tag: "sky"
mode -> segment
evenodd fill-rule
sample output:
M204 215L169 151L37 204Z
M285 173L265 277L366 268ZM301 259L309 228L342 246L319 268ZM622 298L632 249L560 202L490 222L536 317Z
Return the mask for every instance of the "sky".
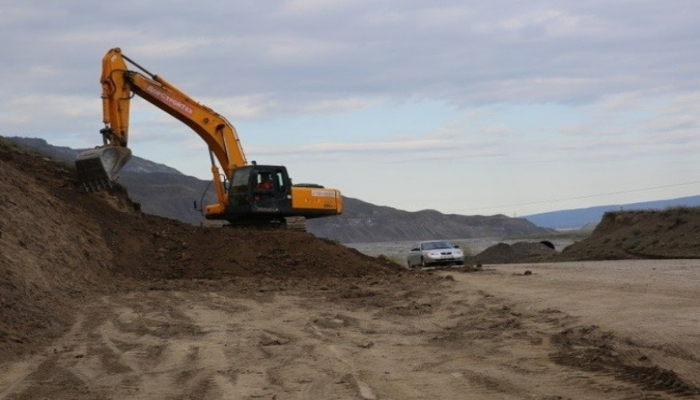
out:
M700 195L700 8L695 0L542 1L402 0L222 0L178 1L150 0L107 2L88 0L0 0L0 135L44 138L52 145L85 148L101 144L102 115L99 80L102 56L113 47L227 118L237 130L247 158L261 164L286 165L295 183L316 183L342 190L344 195L375 204L410 211L430 209L452 214L521 216L550 211ZM205 142L187 127L144 100L133 99L129 146L135 155L175 168L188 175L210 180L210 160Z

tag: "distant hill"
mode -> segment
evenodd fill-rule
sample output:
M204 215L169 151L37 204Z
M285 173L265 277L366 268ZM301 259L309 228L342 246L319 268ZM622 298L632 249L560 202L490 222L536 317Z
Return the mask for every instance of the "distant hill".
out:
M356 199L344 197L345 212L339 216L308 220L308 230L318 236L335 240L344 243L359 243L437 239L461 239L482 237L497 238L547 233L552 230L538 227L524 218L511 218L503 215L491 216L467 216L452 214L443 214L434 210L410 212L383 206L379 206ZM194 209L193 202L209 204L216 200L209 182L185 175L172 168L134 156L122 171L119 182L126 187L131 198L140 203L143 212L179 220L197 225L204 221L202 215ZM49 145L44 139L9 137L8 139L72 164L80 150Z
M157 172L151 173L122 172L119 182L127 188L130 198L141 204L141 210L146 213L175 219L195 225L201 224L204 219L202 213L193 207L196 200L198 209L203 204L210 204L216 202L216 197L210 186L211 181L205 181L182 174L177 174Z
M345 212L339 216L308 221L309 230L320 236L338 240L345 243L351 243L440 239L458 239L483 237L500 238L550 233L550 230L541 228L522 218L511 218L504 215L488 216L468 216L453 214L443 214L434 210L426 210L415 212L410 212L384 206L379 206L356 199L344 197Z
M531 215L522 217L538 226L556 229L579 229L587 226L592 226L600 222L605 212L620 211L649 210L663 210L670 207L684 206L689 207L695 207L700 206L700 196L687 197L665 200L634 203L618 205L608 205L585 208L556 211Z

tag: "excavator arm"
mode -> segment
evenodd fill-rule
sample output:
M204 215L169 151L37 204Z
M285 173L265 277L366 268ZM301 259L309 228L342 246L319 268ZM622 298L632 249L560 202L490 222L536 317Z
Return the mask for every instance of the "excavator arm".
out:
M159 76L152 74L124 55L118 47L107 52L102 61L102 73L101 77L104 127L102 131L104 146L89 151L78 157L77 166L80 175L82 165L96 164L96 160L101 160L105 174L96 178L111 182L117 179L120 168L129 160L130 152L127 148L129 133L130 103L134 93L172 116L188 126L206 142L212 155L212 170L218 202L212 209L207 211L211 213L222 212L227 200L227 194L221 181L219 169L213 158L217 159L226 177L230 177L235 169L247 164L236 130L225 118L209 108L197 102ZM127 66L127 61L142 71L130 70ZM81 178L88 188L97 184Z

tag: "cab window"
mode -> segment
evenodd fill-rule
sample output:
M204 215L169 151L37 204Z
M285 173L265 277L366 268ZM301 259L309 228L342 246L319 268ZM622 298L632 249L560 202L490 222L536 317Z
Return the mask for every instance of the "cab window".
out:
M276 171L275 176L276 186L279 188L280 192L284 192L288 191L286 189L284 177L284 173L281 171Z
M246 194L248 190L248 183L249 179L250 171L249 169L240 169L235 171L231 180L230 185L232 194Z

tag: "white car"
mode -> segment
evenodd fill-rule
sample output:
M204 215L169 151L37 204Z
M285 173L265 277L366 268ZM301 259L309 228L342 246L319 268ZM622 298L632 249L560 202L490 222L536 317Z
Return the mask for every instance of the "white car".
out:
M450 264L461 265L464 263L464 252L459 247L454 245L448 241L442 240L434 240L432 241L425 241L416 243L412 246L410 251L407 256L407 264L408 268L412 268L416 266L426 267L436 265L452 265Z

